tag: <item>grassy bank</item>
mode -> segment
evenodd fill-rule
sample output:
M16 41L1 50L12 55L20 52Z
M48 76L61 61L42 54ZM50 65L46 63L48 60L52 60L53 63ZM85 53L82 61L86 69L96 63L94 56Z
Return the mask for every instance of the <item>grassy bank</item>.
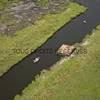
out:
M7 6L11 5L11 3L16 3L21 0L0 0L0 10L5 8Z
M16 32L16 36L12 37L2 36L0 36L0 76L8 70L13 65L20 61L23 58L31 52L32 49L33 51L46 41L50 36L52 36L55 31L56 31L67 22L68 22L74 17L78 15L86 10L84 7L79 5L75 3L71 3L67 6L66 10L58 14L49 14L41 18L41 20L37 21L35 24L20 31Z
M99 47L100 41L100 26L92 33L96 33L92 35L87 37L84 41L88 41L88 45L85 45L84 47L87 51L87 53L80 53L76 56L67 61L67 60L60 64L59 63L55 65L54 66L51 70L52 71L48 71L40 76L39 78L38 76L35 82L34 81L24 90L22 95L21 96L17 95L15 98L15 100L99 100L100 98L100 60L100 45Z

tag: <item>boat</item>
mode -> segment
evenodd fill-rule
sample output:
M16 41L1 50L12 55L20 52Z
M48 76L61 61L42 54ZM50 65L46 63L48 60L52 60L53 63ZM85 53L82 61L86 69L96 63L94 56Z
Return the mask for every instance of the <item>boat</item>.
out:
M88 22L85 20L82 22L85 24Z
M74 51L76 49L75 46L66 44L64 44L57 50L57 54L63 56L70 56Z
M40 59L40 57L36 57L33 61L33 63L37 63Z

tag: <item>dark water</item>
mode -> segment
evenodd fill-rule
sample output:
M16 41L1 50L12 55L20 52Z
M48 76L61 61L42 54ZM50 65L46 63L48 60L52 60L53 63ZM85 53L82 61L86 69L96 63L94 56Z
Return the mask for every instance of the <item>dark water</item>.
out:
M15 65L5 74L0 78L0 100L13 100L13 99L16 94L20 94L25 87L29 84L31 83L31 82L37 74L39 74L41 70L46 69L48 69L51 65L55 64L59 59L60 61L60 57L56 55L55 50L60 47L63 43L72 44L79 42L81 42L86 35L86 34L91 32L93 28L95 28L99 23L100 25L100 12L99 14L100 6L100 0L73 0L78 2L82 4L83 4L88 7L88 11L87 11L83 14L82 15L77 17L77 18L72 20L67 26L67 24L59 30L58 30L54 36L50 39L35 52L30 55L24 59L19 63ZM40 61L37 63L33 64L33 59L38 56L40 57ZM49 49L51 49L49 53L45 53L47 52L41 54L41 53L38 51L42 49L42 51ZM83 20L86 20L87 22L87 24L85 24L84 25Z

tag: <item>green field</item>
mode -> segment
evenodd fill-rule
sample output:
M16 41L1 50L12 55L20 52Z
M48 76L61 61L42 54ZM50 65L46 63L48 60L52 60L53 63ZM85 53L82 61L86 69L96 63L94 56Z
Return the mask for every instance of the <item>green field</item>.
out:
M3 9L8 6L12 4L10 3L16 3L21 0L0 0L0 9Z
M70 21L70 20L86 10L86 8L75 3L69 3L69 5L67 5L66 10L62 12L61 12L58 14L49 14L42 17L41 20L35 22L35 25L30 26L20 31L18 31L16 32L16 36L12 37L2 36L1 34L0 39L0 76L6 72L10 67L11 69L11 66L17 63L21 60L31 52L33 51L46 41L50 36L52 36L55 31L56 31L62 26L66 23ZM21 52L18 52L19 50ZM17 52L15 52L16 50Z
M34 81L25 89L24 90L21 96L19 95L18 94L15 98L15 100L100 100L100 45L99 47L100 41L100 25L99 27L98 25L97 30L93 31L93 35L87 37L84 41L88 41L88 44L84 46L84 50L85 48L87 51L87 53L82 53L82 52L72 58L68 60L65 60L62 64L58 63L52 67L51 71L46 71L45 73L41 73L40 77L37 77L36 81Z

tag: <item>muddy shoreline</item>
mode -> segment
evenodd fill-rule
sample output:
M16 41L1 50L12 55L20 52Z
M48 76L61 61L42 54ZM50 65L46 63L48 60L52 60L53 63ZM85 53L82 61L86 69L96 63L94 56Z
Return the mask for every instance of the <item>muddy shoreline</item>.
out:
M66 8L65 5L67 3L66 0L61 0L63 1L59 0L60 1L55 0L51 2L50 3L48 7L42 7L37 5L36 1L32 0L34 1L28 0L30 1L22 1L18 3L14 3L9 7L2 11L0 11L0 34L9 36L14 35L15 35L16 32L34 24L35 24L36 20L37 21L43 16L47 14L58 13L65 9ZM53 2L56 1L56 3Z

